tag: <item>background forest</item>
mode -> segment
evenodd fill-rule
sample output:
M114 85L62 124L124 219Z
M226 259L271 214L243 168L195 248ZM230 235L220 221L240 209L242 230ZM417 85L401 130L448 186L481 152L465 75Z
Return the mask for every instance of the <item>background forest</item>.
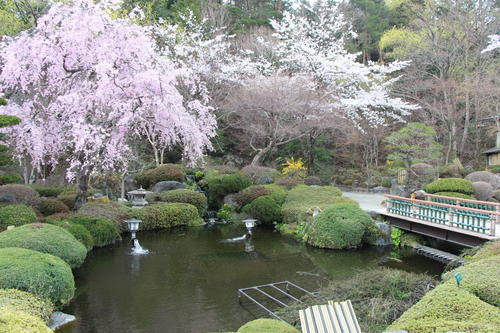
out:
M125 0L112 10L116 17L130 17L136 24L155 27L157 45L176 62L192 69L201 77L217 119L217 135L212 138L213 150L208 153L212 162L242 167L249 164L279 167L289 158L303 158L309 174L319 176L323 182L372 187L378 185L389 186L387 177L410 164L425 162L437 167L441 174L453 173L456 168L472 171L486 167L483 151L495 146L496 125L492 116L499 114L498 49L484 52L498 31L498 3L492 1L452 0L349 0L344 2L319 0L313 2L284 0ZM36 26L39 18L54 4L50 1L20 0L1 0L0 5L0 35L15 36ZM145 130L133 140L133 157L128 172L137 172L163 163L178 162L182 157L182 148L156 139L154 131ZM62 161L56 169L49 162L37 171L27 162L2 168L20 173L27 184L56 175L66 167ZM416 138L427 147L417 147L409 123L423 123L428 137ZM379 94L347 96L352 84ZM409 132L396 132L405 127Z

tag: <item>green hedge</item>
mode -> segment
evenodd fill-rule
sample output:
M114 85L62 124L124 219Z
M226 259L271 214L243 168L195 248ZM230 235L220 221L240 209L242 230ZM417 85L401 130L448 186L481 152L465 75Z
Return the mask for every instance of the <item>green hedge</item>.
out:
M64 219L68 222L83 226L89 231L93 238L94 246L100 247L115 243L120 237L117 228L113 222L109 220L85 216L72 216Z
M0 311L0 333L53 333L53 331L47 327L42 319L38 317L25 313L17 311L8 310L4 311Z
M0 207L0 228L11 226L19 226L30 223L36 222L37 217L34 211L31 207L24 205L7 205L9 206Z
M24 291L13 289L0 289L0 311L11 310L18 311L42 318L47 323L54 309L54 305L49 301Z
M173 190L153 193L147 196L147 201L151 203L154 202L160 202L183 203L187 203L197 207L200 216L204 216L203 215L207 207L207 200L206 196L202 193L195 191L187 189L176 189L178 190Z
M34 190L38 192L41 197L56 197L63 192L69 190L74 191L74 189L70 189L66 187L47 186L37 185L31 185L31 186Z
M444 179L439 179L429 184L425 185L423 189L427 192L431 194L441 192L456 192L469 195L473 194L473 190L471 182L467 180L459 178L442 178Z
M463 279L461 283L461 288L465 289L478 297L482 300L494 306L500 307L500 256L496 256L489 258L467 264L443 275L443 281L451 280L453 283L455 273L460 273Z
M297 329L285 322L279 320L262 318L261 319L257 319L247 323L238 329L237 333L300 333Z
M88 252L93 248L94 244L93 238L90 232L83 225L74 223L67 220L48 220L47 222L49 223L65 229L72 234L75 238L77 240L84 245Z
M323 209L335 203L345 202L357 205L355 201L345 197L342 197L342 193L338 188L330 186L314 187L303 185L299 185L288 192L283 208L283 222L287 224L310 221L311 216L307 211L314 207L318 207Z
M57 307L61 307L67 304L73 298L75 289L73 274L69 265L61 259L55 256L31 250L20 248L4 248L0 250L0 288L5 289L13 288L30 292L42 298L47 298Z
M185 173L180 165L172 164L163 164L156 168L145 171L136 175L135 179L139 186L141 186L144 188L148 188L152 186L161 181L174 181L183 182L185 178Z
M57 199L50 199L42 198L40 202L37 207L40 212L45 216L54 215L52 214L60 213L64 213L69 212L69 207L61 201Z
M243 212L250 215L261 223L263 224L272 225L274 222L279 223L282 221L281 205L274 199L272 195L265 195L257 198L243 208Z
M37 224L29 224L14 228L0 233L0 248L6 248L15 247L28 249L57 256L62 259L73 268L80 266L84 261L87 253L86 249L73 235L63 228L49 224L35 223Z
M429 292L416 304L408 310L387 329L387 331L406 330L412 333L426 333L430 332L443 333L452 331L461 332L498 333L500 326L500 309L482 301L477 297L467 291L465 288L458 287L452 280L437 287L433 290Z
M20 175L16 174L3 174L1 175L0 176L0 185L10 184L17 183L21 182L22 178Z
M64 203L70 210L74 210L75 209L76 195L75 193L65 193L63 192L57 196L57 199Z
M176 226L185 225L194 226L203 224L203 220L199 216L197 208L191 204L181 203L158 203L149 205L141 209L132 210L132 216L142 220L141 229L146 230L164 229Z
M457 198L474 200L476 199L471 195L455 192L437 192L433 194L444 196L453 197Z
M357 213L355 210L360 208L353 205L347 204L340 204L350 206L339 209L334 205L326 209L315 218L307 232L306 237L306 242L311 245L322 248L337 249L355 248L360 246L363 242L363 238L365 231L365 227L361 221L355 217L352 218L348 212ZM347 209L352 207L352 210Z

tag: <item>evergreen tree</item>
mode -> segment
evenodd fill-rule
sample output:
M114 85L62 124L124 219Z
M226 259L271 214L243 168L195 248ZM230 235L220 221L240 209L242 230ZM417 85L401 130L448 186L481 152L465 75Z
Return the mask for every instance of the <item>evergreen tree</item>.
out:
M0 128L17 125L22 121L17 117L8 115L0 115ZM6 166L12 164L12 160L10 155L6 153L8 151L8 147L6 145L0 144L0 166ZM22 178L17 174L4 173L0 175L0 185L11 183L19 182ZM7 101L3 98L0 97L0 107L7 105ZM0 134L0 140L5 141L8 137L4 134Z

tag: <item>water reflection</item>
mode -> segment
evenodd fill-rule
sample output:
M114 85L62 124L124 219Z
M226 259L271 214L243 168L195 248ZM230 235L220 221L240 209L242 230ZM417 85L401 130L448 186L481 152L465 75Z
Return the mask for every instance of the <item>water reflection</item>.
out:
M238 305L237 290L244 287L286 280L293 282L309 290L315 290L329 279L344 279L371 267L392 265L390 248L368 248L350 251L327 251L306 246L270 230L257 228L252 238L246 238L238 242L220 242L225 239L240 237L247 229L241 225L219 225L209 228L197 228L141 233L141 244L152 252L144 256L130 256L130 244L126 241L111 247L94 250L81 268L75 271L78 296L65 311L78 317L79 321L62 329L60 333L92 333L96 332L147 333L234 331L245 322L253 319L252 315ZM424 257L416 257L403 253L397 268L439 274L443 269L442 265Z

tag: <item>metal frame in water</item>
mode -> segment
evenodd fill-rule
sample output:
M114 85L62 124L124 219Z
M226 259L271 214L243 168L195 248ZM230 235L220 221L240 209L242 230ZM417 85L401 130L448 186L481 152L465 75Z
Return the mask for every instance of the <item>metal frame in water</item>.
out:
M253 298L246 292L255 290L264 295L266 298L271 300L283 307L289 307L289 305L283 302L277 298L262 290L262 288L271 288L276 291L278 291L286 297L284 298L297 302L304 304L300 299L290 294L289 290L291 286L300 291L306 294L311 295L316 294L307 290L291 282L287 281L278 282L261 285L238 289L238 300L241 306L242 302L242 297L245 297L265 311L271 316L276 319L283 321L285 321L277 315L262 303ZM285 290L277 286L285 285Z

